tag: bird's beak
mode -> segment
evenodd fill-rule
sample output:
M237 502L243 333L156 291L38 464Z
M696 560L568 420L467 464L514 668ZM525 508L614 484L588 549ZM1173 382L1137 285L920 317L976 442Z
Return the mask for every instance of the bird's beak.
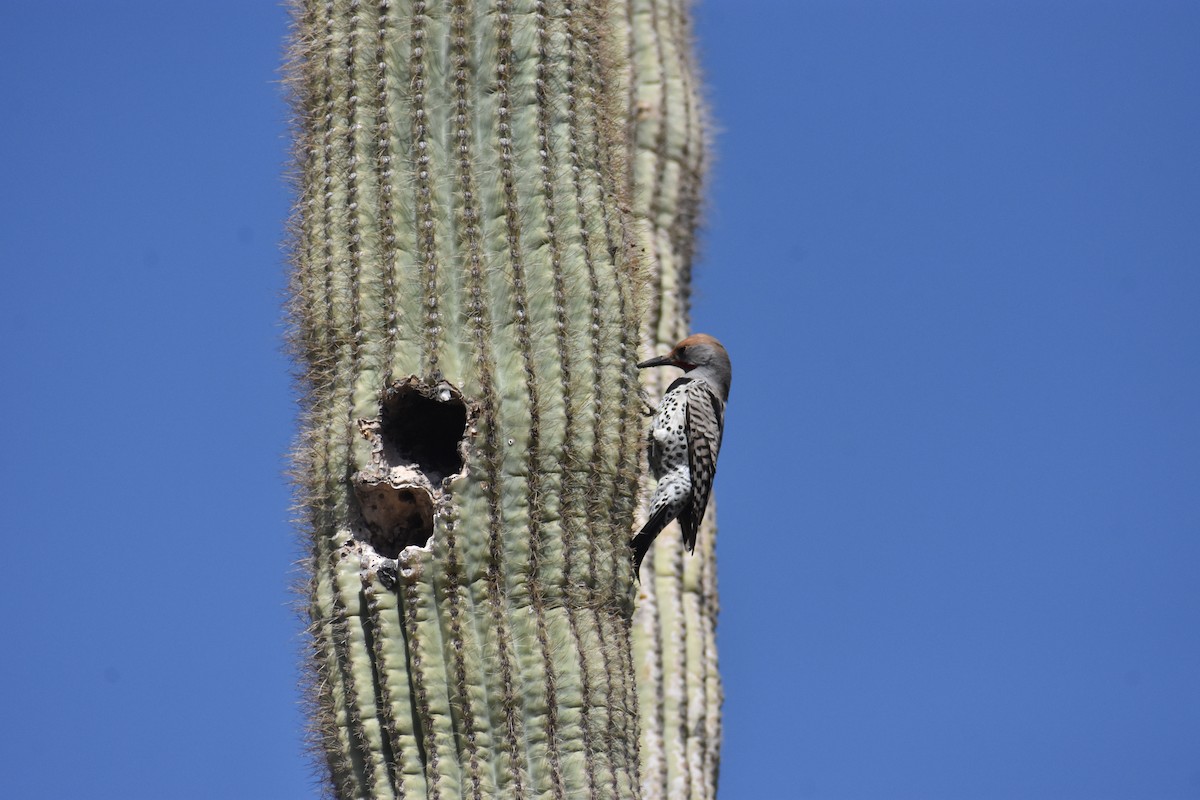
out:
M674 360L669 354L667 355L655 357L639 363L636 365L639 369L659 366L674 365Z

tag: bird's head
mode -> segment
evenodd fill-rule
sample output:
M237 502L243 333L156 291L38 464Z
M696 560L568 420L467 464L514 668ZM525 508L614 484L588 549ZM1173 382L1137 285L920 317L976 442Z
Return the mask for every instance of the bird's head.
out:
M661 366L673 366L683 369L686 373L699 372L696 376L707 380L722 391L722 396L727 397L731 379L731 363L727 352L721 343L712 336L700 333L691 335L681 341L667 354L640 362L637 368L645 368Z

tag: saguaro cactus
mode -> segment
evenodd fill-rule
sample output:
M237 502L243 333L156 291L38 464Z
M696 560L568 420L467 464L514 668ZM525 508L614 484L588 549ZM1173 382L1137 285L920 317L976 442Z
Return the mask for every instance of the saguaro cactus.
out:
M635 232L643 169L628 162L632 126L630 55L661 31L638 27L635 7L593 0L309 0L296 8L291 77L297 114L298 200L294 237L293 316L307 399L297 463L311 545L309 597L314 735L336 797L633 797L641 793L638 706L631 626L635 598L627 544L634 524L643 422L636 375L646 297L658 304L660 281L647 278L662 257ZM657 173L659 206L671 206L669 168ZM689 131L656 135L663 159ZM675 724L677 703L652 690L664 718ZM674 233L690 237L691 220L673 222Z

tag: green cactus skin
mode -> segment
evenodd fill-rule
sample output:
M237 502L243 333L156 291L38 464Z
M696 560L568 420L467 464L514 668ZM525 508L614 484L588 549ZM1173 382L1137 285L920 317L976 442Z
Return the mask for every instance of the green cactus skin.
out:
M640 353L685 332L692 230L698 201L703 139L683 3L582 0L307 0L296 7L289 75L296 110L297 208L293 222L292 337L305 389L303 431L295 461L311 548L305 589L311 646L310 699L316 749L335 798L612 798L671 796L686 782L694 799L714 796L720 699L712 635L716 607L710 528L696 557L683 563L664 536L633 626L635 593L628 549L638 499L643 428L635 365Z

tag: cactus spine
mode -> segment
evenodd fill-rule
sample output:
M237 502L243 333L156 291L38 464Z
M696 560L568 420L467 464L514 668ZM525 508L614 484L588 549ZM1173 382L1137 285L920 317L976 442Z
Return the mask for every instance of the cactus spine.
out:
M681 642L684 651L660 663L656 682L635 680L632 578L628 550L637 496L643 422L635 396L645 297L653 298L654 336L685 327L687 263L694 205L680 194L672 165L629 164L629 146L654 148L656 163L700 151L694 104L681 131L667 93L653 137L631 124L629 102L651 74L628 68L627 57L667 35L687 58L682 6L670 2L654 13L671 24L649 28L636 6L593 0L306 0L296 8L290 76L297 115L297 211L294 219L293 336L306 392L303 436L296 459L311 547L307 592L312 648L311 700L317 745L338 798L632 797L655 790L642 782L641 762L673 764L675 752L639 753L638 708L654 719L658 747L693 718L665 695L688 686L698 667L704 689L715 681L706 621L690 629L669 623L689 602L660 577L652 598L658 636ZM716 742L706 741L693 797L712 796ZM649 239L638 241L632 211L649 221ZM661 240L661 214L671 215L669 249ZM636 254L649 253L655 279ZM716 719L708 706L695 719Z

